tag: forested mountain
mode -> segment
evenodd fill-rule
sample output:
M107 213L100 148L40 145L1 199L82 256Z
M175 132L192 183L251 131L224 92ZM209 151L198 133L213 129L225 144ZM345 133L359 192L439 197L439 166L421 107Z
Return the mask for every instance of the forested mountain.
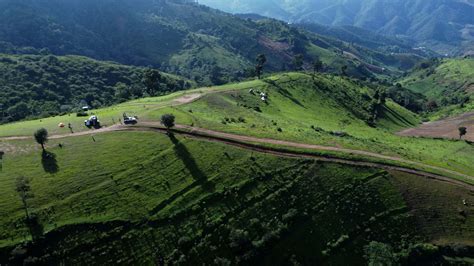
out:
M307 66L318 57L327 65L326 70L339 73L342 66L348 66L348 74L356 76L369 76L383 68L394 67L406 67L397 57L391 56L372 55L370 51L349 50L350 56L344 55L343 51L350 49L347 43L340 41L335 42L322 37L290 26L283 22L268 19L259 21L248 20L206 7L181 1L147 0L105 0L101 1L89 0L26 0L22 1L0 0L0 51L6 53L52 53L58 55L78 54L101 60L110 60L132 65L157 67L164 71L188 77L200 84L220 84L252 75L257 55L263 53L267 56L266 71L278 71L295 69L293 61L296 56L301 54Z
M110 62L103 62L77 56L67 56L59 57L51 55L10 55L0 54L0 123L19 120L28 117L44 117L74 111L85 105L96 108L148 95L143 80L147 69L138 67L126 66ZM192 86L191 82L166 74L159 74L160 79L155 95L161 95L165 93L188 88Z
M384 34L405 37L415 40L421 45L426 45L442 53L461 53L473 49L474 35L474 2L470 0L338 0L265 0L259 1L247 0L222 1L218 0L203 0L199 2L230 12L245 13L249 12L261 14L292 22L310 22L328 25L352 25Z

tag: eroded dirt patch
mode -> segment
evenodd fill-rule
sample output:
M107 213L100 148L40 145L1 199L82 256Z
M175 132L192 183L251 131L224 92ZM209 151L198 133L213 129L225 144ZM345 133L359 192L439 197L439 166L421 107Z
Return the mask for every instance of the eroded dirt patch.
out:
M398 135L403 136L434 137L454 139L459 139L459 127L467 127L467 135L462 138L467 140L474 141L474 112L470 112L462 115L457 116L444 119L438 121L425 123L418 127L414 128L407 129L397 133Z

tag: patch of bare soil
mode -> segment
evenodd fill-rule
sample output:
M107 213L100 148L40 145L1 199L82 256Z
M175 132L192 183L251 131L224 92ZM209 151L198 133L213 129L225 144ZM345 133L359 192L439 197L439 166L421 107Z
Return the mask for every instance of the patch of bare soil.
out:
M470 84L466 84L464 88L467 93L474 93L474 83L468 83Z
M182 104L186 104L198 99L203 95L199 93L194 93L192 94L186 94L174 100L173 99L173 103L180 105Z
M407 129L397 133L397 135L404 136L429 137L443 138L454 139L459 139L459 127L467 127L467 135L462 138L467 140L474 141L474 112L470 112L461 115L444 119L437 121L425 123L418 127L414 128Z
M284 58L288 59L292 59L292 56L288 51L290 47L288 43L274 41L269 38L265 37L260 37L258 41L261 45L272 51L277 52Z

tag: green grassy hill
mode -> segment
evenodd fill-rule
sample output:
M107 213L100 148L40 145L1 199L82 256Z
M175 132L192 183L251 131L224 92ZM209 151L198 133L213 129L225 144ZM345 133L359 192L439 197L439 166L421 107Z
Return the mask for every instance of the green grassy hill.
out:
M96 134L94 142L87 136L51 141L46 149L55 156L53 161L42 162L40 148L31 141L8 141L12 150L4 159L0 180L2 196L0 203L0 263L8 262L93 264L129 263L152 264L157 262L174 263L232 263L285 264L293 262L332 264L350 260L358 264L365 264L364 247L375 241L394 247L391 256L406 261L417 259L432 248L416 248L412 245L425 242L445 245L453 243L472 245L474 220L469 216L462 218L453 206L462 206L458 198L474 200L467 189L397 172L387 172L368 168L318 162L312 160L280 158L219 144L179 137L174 138L151 132ZM15 187L18 178L22 176L29 180L30 190L24 206ZM42 238L31 244L31 233L25 223L25 205L32 217L37 218L33 228L35 237L44 234ZM445 252L436 248L436 252L426 259L442 259L439 255Z
M235 85L236 92L209 94L187 105L166 108L150 112L150 118L157 120L162 113L175 113L178 123L233 133L301 142L362 149L392 156L396 156L460 171L469 175L474 170L472 157L468 155L474 153L474 147L464 142L397 137L393 133L402 129L417 125L420 121L417 116L389 99L382 105L377 104L374 90L347 79L329 75L319 75L314 79L309 75L298 73L293 73L275 76L257 83ZM268 103L263 102L258 95L258 91L268 93ZM249 89L253 89L255 94L249 93ZM225 87L232 88L232 84Z
M0 54L0 123L16 121L27 118L46 117L75 111L86 105L96 108L107 106L146 95L143 77L147 69L138 67L127 66L111 62L96 61L89 58L76 56L30 55L12 55ZM159 95L189 88L195 84L182 78L163 73L157 93Z
M357 82L343 77L328 75L318 75L314 78L310 75L299 73L288 73L274 76L270 78L176 93L163 97L141 99L94 111L105 126L117 124L123 112L139 116L141 121L158 121L163 113L174 113L179 124L238 134L308 143L358 149L401 158L457 171L466 174L471 174L474 169L471 155L474 150L473 146L463 141L457 141L400 137L393 134L402 129L415 126L420 122L419 117L387 98L383 104L376 91ZM84 119L73 114L38 120L27 121L0 126L0 137L17 136L30 136L39 127L44 127L54 134L66 134L70 130L57 127L59 123L71 124L75 133L89 130L83 126ZM185 104L180 104L175 101L185 94L192 100ZM265 92L269 96L266 103L261 100L258 92ZM253 94L248 91L253 88Z
M463 59L448 59L432 61L422 63L408 76L404 78L401 82L403 86L415 92L423 94L430 100L435 102L436 104L431 111L441 111L437 116L464 112L469 111L474 109L472 101L472 95L474 91L474 78L472 74L474 71L474 59L467 58Z
M459 185L396 171L348 164L337 160L324 161L307 157L287 156L205 138L190 137L179 133L170 136L135 126L136 132L103 132L52 139L46 146L47 154L31 139L0 139L0 148L3 152L0 173L0 233L0 263L81 264L185 264L189 263L208 264L339 264L346 261L363 264L376 259L382 249L385 259L406 264L417 262L440 263L456 259L468 262L472 252L474 228L470 205L463 205L462 199L474 202L470 184ZM95 111L108 127L125 111L139 115L141 123L157 121L163 113L174 113L179 124L245 135L363 150L399 157L468 174L472 172L473 147L465 142L397 137L392 132L418 123L417 116L388 99L382 100L375 90L350 79L329 75L312 76L302 73L287 73L265 79L176 93L161 97L140 99ZM80 117L61 116L0 126L0 136L29 136L39 127L45 127L53 134L66 134L64 130L57 127L58 122L71 122L78 133L84 131ZM323 158L348 158L354 162L372 160L351 154L335 154ZM259 92L266 92L267 102L261 101Z

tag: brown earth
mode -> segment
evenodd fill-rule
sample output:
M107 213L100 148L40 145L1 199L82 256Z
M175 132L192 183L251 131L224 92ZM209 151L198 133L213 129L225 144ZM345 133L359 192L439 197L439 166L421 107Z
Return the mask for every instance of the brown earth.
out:
M443 138L454 139L459 139L459 127L467 127L467 135L462 138L470 141L474 141L474 112L470 112L461 115L444 119L437 121L425 123L418 127L414 128L407 129L397 133L397 135L404 136L427 137Z

